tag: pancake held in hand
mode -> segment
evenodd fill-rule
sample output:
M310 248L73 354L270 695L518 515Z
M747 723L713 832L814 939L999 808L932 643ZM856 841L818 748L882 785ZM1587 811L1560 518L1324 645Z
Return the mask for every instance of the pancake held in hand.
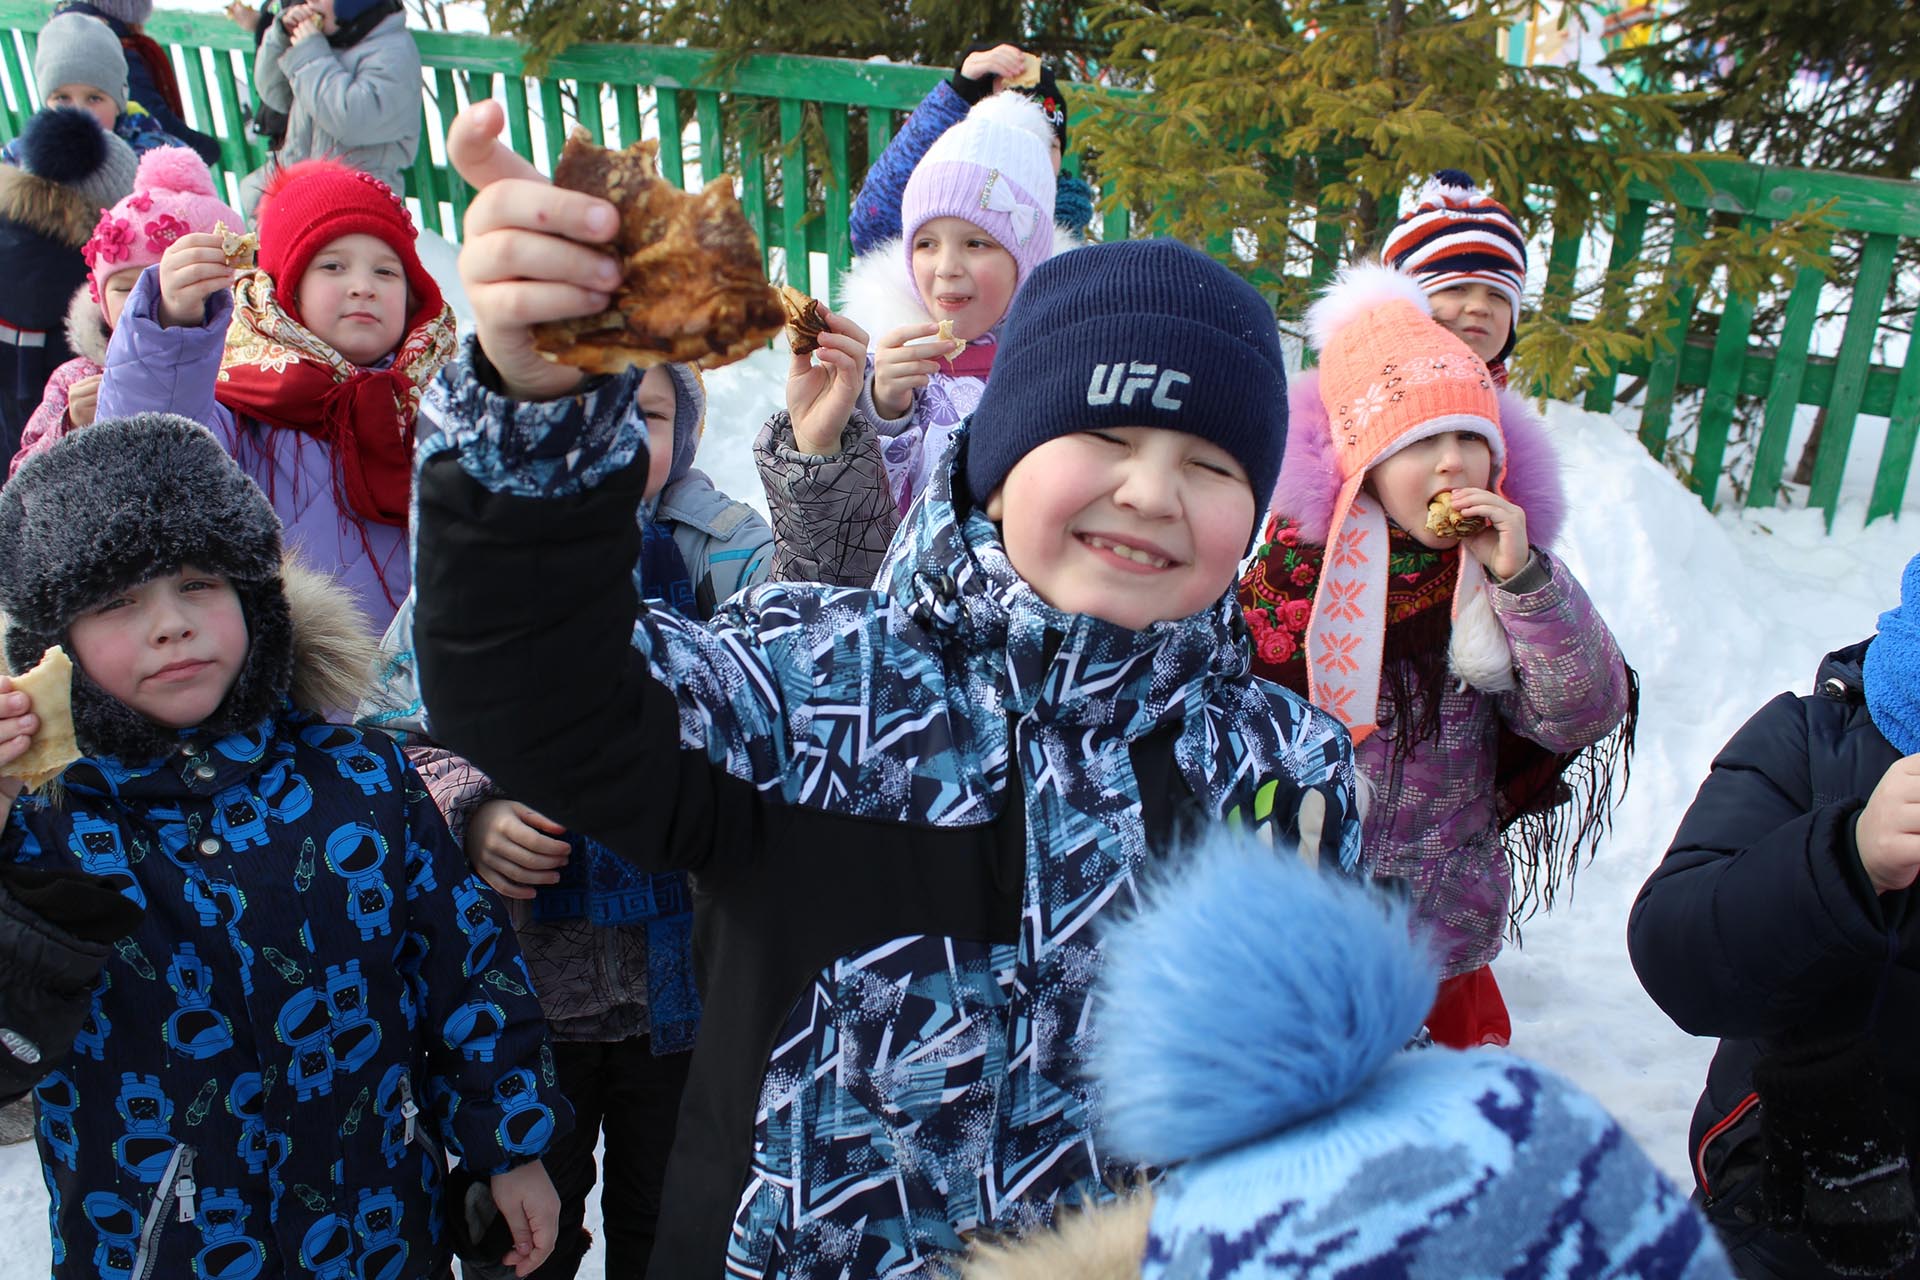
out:
M72 663L59 645L47 649L37 665L12 681L14 689L29 694L32 712L40 721L25 754L8 766L9 775L23 779L29 789L37 789L58 776L81 755L75 736L71 710Z
M1022 53L1023 67L1020 73L1005 80L1003 87L1011 89L1033 88L1039 85L1042 66L1040 58L1032 53Z
M1442 492L1430 502L1426 525L1427 530L1443 537L1458 539L1470 538L1488 528L1488 521L1481 517L1462 516L1454 511L1450 492Z
M779 293L786 316L786 324L791 351L797 355L809 355L819 348L818 338L828 327L821 307L817 299L791 286L780 286Z
M656 169L657 140L644 140L621 152L601 148L577 128L566 144L555 170L555 185L604 198L620 210L621 222L612 250L622 263L623 279L603 314L535 325L534 346L544 357L594 373L616 373L626 368L672 362L716 368L745 357L785 326L787 317L779 295L766 281L757 241L735 198L730 177L718 176L695 196L662 179Z
M223 254L228 268L245 269L255 267L258 242L256 233L242 232L229 228L222 222L216 222L213 234L221 237Z

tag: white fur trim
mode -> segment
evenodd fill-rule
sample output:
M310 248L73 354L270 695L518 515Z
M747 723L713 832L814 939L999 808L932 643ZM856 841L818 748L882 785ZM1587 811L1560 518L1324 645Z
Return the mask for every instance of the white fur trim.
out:
M872 350L887 332L904 325L926 323L932 318L919 297L906 268L907 255L901 238L882 243L856 259L841 280L836 299L836 309L867 331ZM1085 245L1074 233L1054 224L1052 257Z
M1050 150L1055 137L1053 129L1040 105L1024 93L1002 92L987 97L972 107L967 118L1018 130L1031 134Z
M1493 609L1486 585L1475 583L1463 601L1452 625L1449 643L1449 665L1455 674L1473 688L1486 692L1501 692L1514 689L1513 658L1510 642Z
M1366 311L1388 301L1401 300L1412 304L1424 315L1431 316L1431 305L1422 284L1412 276L1374 261L1353 263L1342 268L1331 284L1308 310L1307 317L1310 344L1316 351L1324 350L1332 335Z

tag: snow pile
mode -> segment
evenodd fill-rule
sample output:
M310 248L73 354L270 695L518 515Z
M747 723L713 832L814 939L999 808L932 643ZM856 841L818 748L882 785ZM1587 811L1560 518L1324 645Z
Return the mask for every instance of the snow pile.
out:
M1642 719L1632 785L1609 840L1579 877L1573 902L1528 924L1524 950L1511 947L1495 966L1515 1017L1515 1049L1566 1074L1599 1097L1682 1187L1689 1184L1684 1138L1712 1045L1683 1035L1643 995L1625 954L1625 919L1638 888L1658 860L1718 747L1758 707L1781 690L1807 691L1821 655L1872 633L1878 612L1897 601L1900 570L1915 549L1914 528L1885 520L1863 529L1861 507L1844 508L1830 537L1816 511L1712 514L1643 451L1627 427L1567 405L1554 405L1547 416L1564 461L1573 510L1559 551L1595 599L1643 682ZM789 356L781 346L708 376L709 424L698 461L723 490L765 511L750 448L761 422L782 404ZM0 1280L27 1280L49 1272L45 1192L32 1146L0 1148L0 1237L12 1245L0 1259ZM603 1276L604 1256L596 1248L581 1275ZM597 1188L587 1225L600 1226Z

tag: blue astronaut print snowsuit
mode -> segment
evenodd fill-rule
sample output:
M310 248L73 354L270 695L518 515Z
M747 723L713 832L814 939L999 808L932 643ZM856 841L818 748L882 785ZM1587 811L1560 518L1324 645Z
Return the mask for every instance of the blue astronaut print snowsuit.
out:
M956 506L943 476L901 529L875 590L775 583L743 592L702 627L628 594L647 453L630 374L567 401L519 405L489 393L473 374L471 347L448 371L442 436L421 469L416 652L439 735L531 805L625 853L693 870L704 1008L650 1274L655 1277L885 1277L917 1273L960 1246L962 1231L1037 1222L1118 1172L1093 1135L1098 1101L1079 1074L1103 920L1135 902L1137 880L1183 825L1236 812L1293 837L1304 796L1318 793L1328 860L1352 866L1359 852L1350 745L1340 725L1291 694L1253 678L1231 593L1210 611L1136 631L1050 608L1011 568L991 521ZM878 449L870 430L849 432L848 448Z
M438 1208L443 1145L479 1174L498 1172L538 1156L571 1113L555 1091L540 1011L500 903L469 871L417 776L387 736L325 722L289 708L256 729L134 768L112 759L85 759L65 772L63 801L23 794L0 833L0 856L43 868L84 870L111 878L147 912L101 975L90 1019L70 1054L37 1085L39 1145L51 1198L54 1275L65 1280L241 1280L299 1274L330 1280L404 1280L438 1274L448 1254Z

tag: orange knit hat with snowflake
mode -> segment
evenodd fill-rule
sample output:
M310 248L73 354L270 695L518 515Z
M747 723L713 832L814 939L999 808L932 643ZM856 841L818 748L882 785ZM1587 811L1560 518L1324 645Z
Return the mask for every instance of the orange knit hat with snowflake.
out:
M1444 433L1473 433L1486 439L1492 454L1490 488L1502 495L1506 458L1497 391L1485 364L1459 339L1434 320L1421 283L1404 273L1372 263L1345 268L1308 314L1310 338L1320 353L1320 392L1326 409L1340 485L1329 528L1324 562L1306 638L1310 700L1343 720L1358 743L1376 729L1385 629L1387 586L1387 520L1380 502L1362 487L1372 466L1411 444ZM1485 574L1475 557L1463 554L1453 605L1454 637L1449 653L1457 674L1479 688L1511 687L1511 658L1491 608Z

